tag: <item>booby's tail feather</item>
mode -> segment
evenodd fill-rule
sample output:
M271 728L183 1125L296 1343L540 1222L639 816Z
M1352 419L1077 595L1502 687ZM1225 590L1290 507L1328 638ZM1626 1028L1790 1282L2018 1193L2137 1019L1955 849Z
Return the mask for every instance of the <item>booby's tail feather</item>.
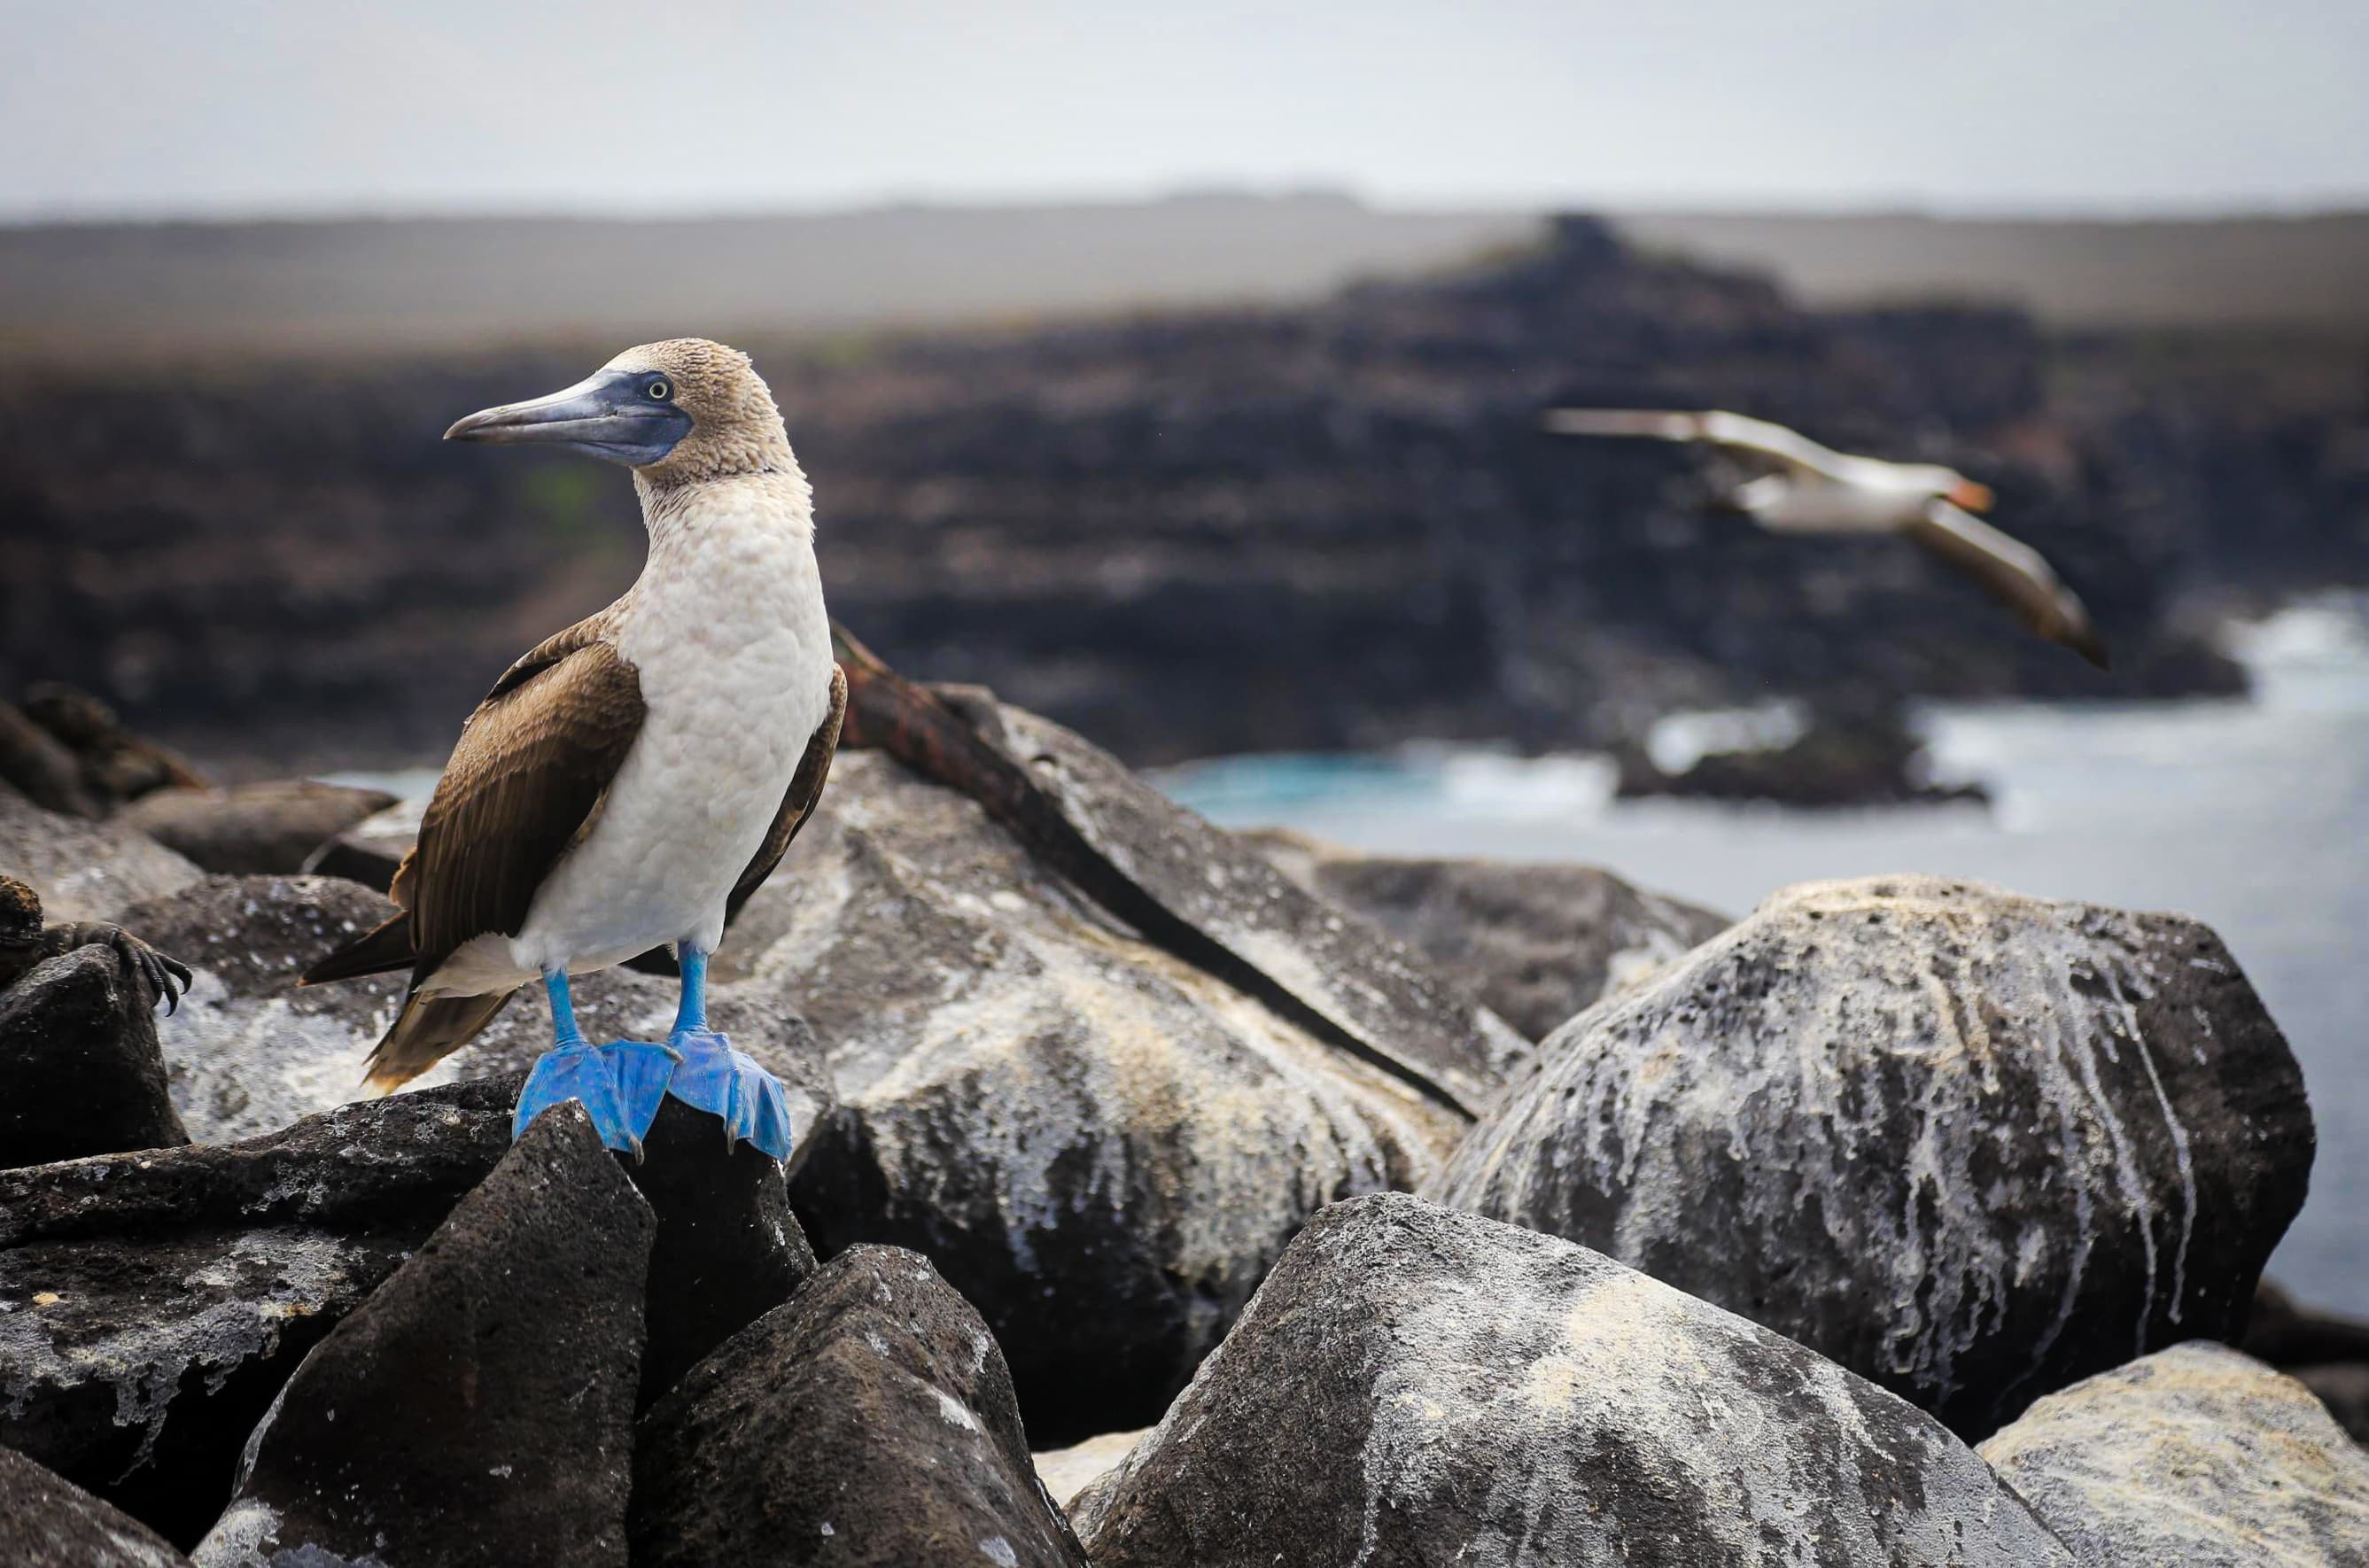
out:
M465 996L410 997L395 1022L370 1056L363 1087L379 1095L392 1093L467 1042L485 1028L516 993L515 990L487 995Z
M312 985L413 967L417 958L408 912L399 912L380 926L319 959L302 975L299 985Z

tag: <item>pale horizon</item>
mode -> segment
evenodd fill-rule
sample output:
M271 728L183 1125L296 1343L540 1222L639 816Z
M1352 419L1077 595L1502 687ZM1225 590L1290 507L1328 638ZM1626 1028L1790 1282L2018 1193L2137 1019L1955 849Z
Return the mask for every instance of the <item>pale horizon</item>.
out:
M17 155L0 162L0 223L464 217L741 217L927 207L1099 205L1202 193L1349 195L1382 212L1603 211L2081 218L2313 215L2369 205L2369 101L2352 78L2369 51L2369 9L2318 0L2230 5L2012 0L1982 12L1818 0L1780 12L1734 0L1688 0L1649 13L1585 5L1359 6L1319 0L1279 18L1263 7L1219 4L1185 18L1047 0L986 12L910 1L852 8L713 4L668 9L600 0L557 10L433 1L396 14L263 0L201 9L139 1L72 12L0 0L17 55L9 71Z

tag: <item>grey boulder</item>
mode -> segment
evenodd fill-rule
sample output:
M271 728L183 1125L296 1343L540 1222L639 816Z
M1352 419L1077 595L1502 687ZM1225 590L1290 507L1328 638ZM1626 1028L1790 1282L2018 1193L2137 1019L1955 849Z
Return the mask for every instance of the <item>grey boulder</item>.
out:
M1282 830L1244 834L1281 869L1310 890L1365 918L1424 955L1441 974L1470 986L1486 1005L1531 1040L1539 1039L1601 998L1637 986L1731 922L1724 917L1683 901L1642 890L1606 870L1585 865L1368 856Z
M2209 929L2183 918L2026 898L1965 882L1893 877L1791 887L1640 991L1586 1012L1543 1044L1540 1068L1465 1144L1426 1192L1445 1203L1580 1242L1797 1340L1937 1414L1970 1438L1988 1434L2041 1394L2169 1343L2240 1332L2260 1267L2304 1199L2314 1129L2296 1062L2237 964Z
M33 887L50 921L61 922L113 919L127 906L195 884L204 875L196 865L142 833L114 822L91 821L40 807L5 783L0 783L0 869Z
M926 1253L985 1318L1010 1360L1031 1425L1055 1443L1153 1419L1231 1321L1298 1228L1323 1204L1364 1191L1411 1185L1437 1169L1467 1125L1451 1112L1116 925L964 795L926 782L881 754L844 753L784 874L750 901L736 936L759 956L752 980L795 997L826 1047L842 1106L827 1150L793 1178L792 1200L823 1254L860 1242L896 1243ZM1298 961L1315 989L1323 967L1306 953ZM1266 962L1284 968L1282 941L1269 933Z
M104 944L72 950L38 965L0 995L0 1168L188 1143L189 1138L172 1105L152 1009L154 999L141 976L127 973L121 956Z
M132 910L126 919L154 944L189 964L196 976L177 1013L157 1022L176 1104L191 1136L204 1142L258 1136L357 1097L368 1051L396 1015L408 975L398 973L300 989L296 979L315 959L394 914L394 905L365 887L332 876L215 877ZM800 1162L832 1097L827 1072L803 1019L770 990L726 986L712 993L711 1020L785 1083ZM552 1042L548 1013L532 990L499 1013L478 1039L414 1082L418 1087L523 1073ZM580 1019L596 1038L664 1039L679 994L674 982L620 970L583 978L575 990Z
M1008 1368L978 1314L918 1254L865 1245L831 1259L795 1298L724 1344L649 1412L635 1459L633 1543L635 1568L756 1568L825 1562L860 1568L1085 1568L1086 1557L1035 1474Z
M295 1568L365 1562L388 1568L624 1568L633 1419L644 1337L643 1292L656 1221L576 1102L545 1111L417 1253L303 1359L246 1444L234 1502L192 1555L200 1568Z
M1933 1419L1783 1338L1571 1243L1388 1194L1330 1207L1300 1233L1238 1325L1154 1430L1080 1501L1075 1522L1097 1568L1351 1568L1469 1562L1686 1568L1711 1562L1829 1562L2046 1568L2073 1561L1981 1461Z
M223 789L166 789L148 794L124 807L115 819L149 835L210 874L295 874L324 842L395 803L396 797L385 792L300 779L251 783Z
M2349 1439L2307 1388L2251 1358L2217 1343L2191 1343L2154 1354L2050 1395L1981 1445L1979 1452L2073 1551L2083 1568L2357 1568L2369 1563L2369 1454Z
M515 1081L455 1086L346 1107L246 1144L148 1150L0 1173L0 1446L19 1449L186 1546L211 1526L227 1500L241 1445L305 1352L374 1290L487 1173L508 1148Z
M166 1541L136 1520L20 1454L0 1447L0 1550L10 1568L188 1568L188 1560Z

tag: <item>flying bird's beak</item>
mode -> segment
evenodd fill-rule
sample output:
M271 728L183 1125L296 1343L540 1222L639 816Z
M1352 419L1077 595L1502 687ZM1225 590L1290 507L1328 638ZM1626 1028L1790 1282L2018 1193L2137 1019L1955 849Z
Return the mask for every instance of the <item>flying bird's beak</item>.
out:
M1947 494L1947 498L1954 504L1968 511L1978 513L1987 512L1996 503L1995 492L1988 486L1974 481L1962 478Z
M608 371L542 398L489 408L460 419L445 432L444 440L502 444L545 444L561 446L635 467L660 462L692 429L692 418L670 401L658 401L647 395L648 373Z

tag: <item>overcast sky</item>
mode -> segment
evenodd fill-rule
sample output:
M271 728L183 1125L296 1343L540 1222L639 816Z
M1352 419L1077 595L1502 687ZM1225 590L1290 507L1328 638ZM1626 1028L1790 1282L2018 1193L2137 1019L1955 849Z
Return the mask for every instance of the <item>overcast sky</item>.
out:
M2048 209L2276 208L2369 201L2369 0L1588 0L1131 5L1128 0L696 4L684 0L367 4L339 0L0 0L0 96L9 128L0 165L0 216L538 211L675 212L828 207L885 200L1139 196L1183 188L1337 187L1396 205L1586 203Z

